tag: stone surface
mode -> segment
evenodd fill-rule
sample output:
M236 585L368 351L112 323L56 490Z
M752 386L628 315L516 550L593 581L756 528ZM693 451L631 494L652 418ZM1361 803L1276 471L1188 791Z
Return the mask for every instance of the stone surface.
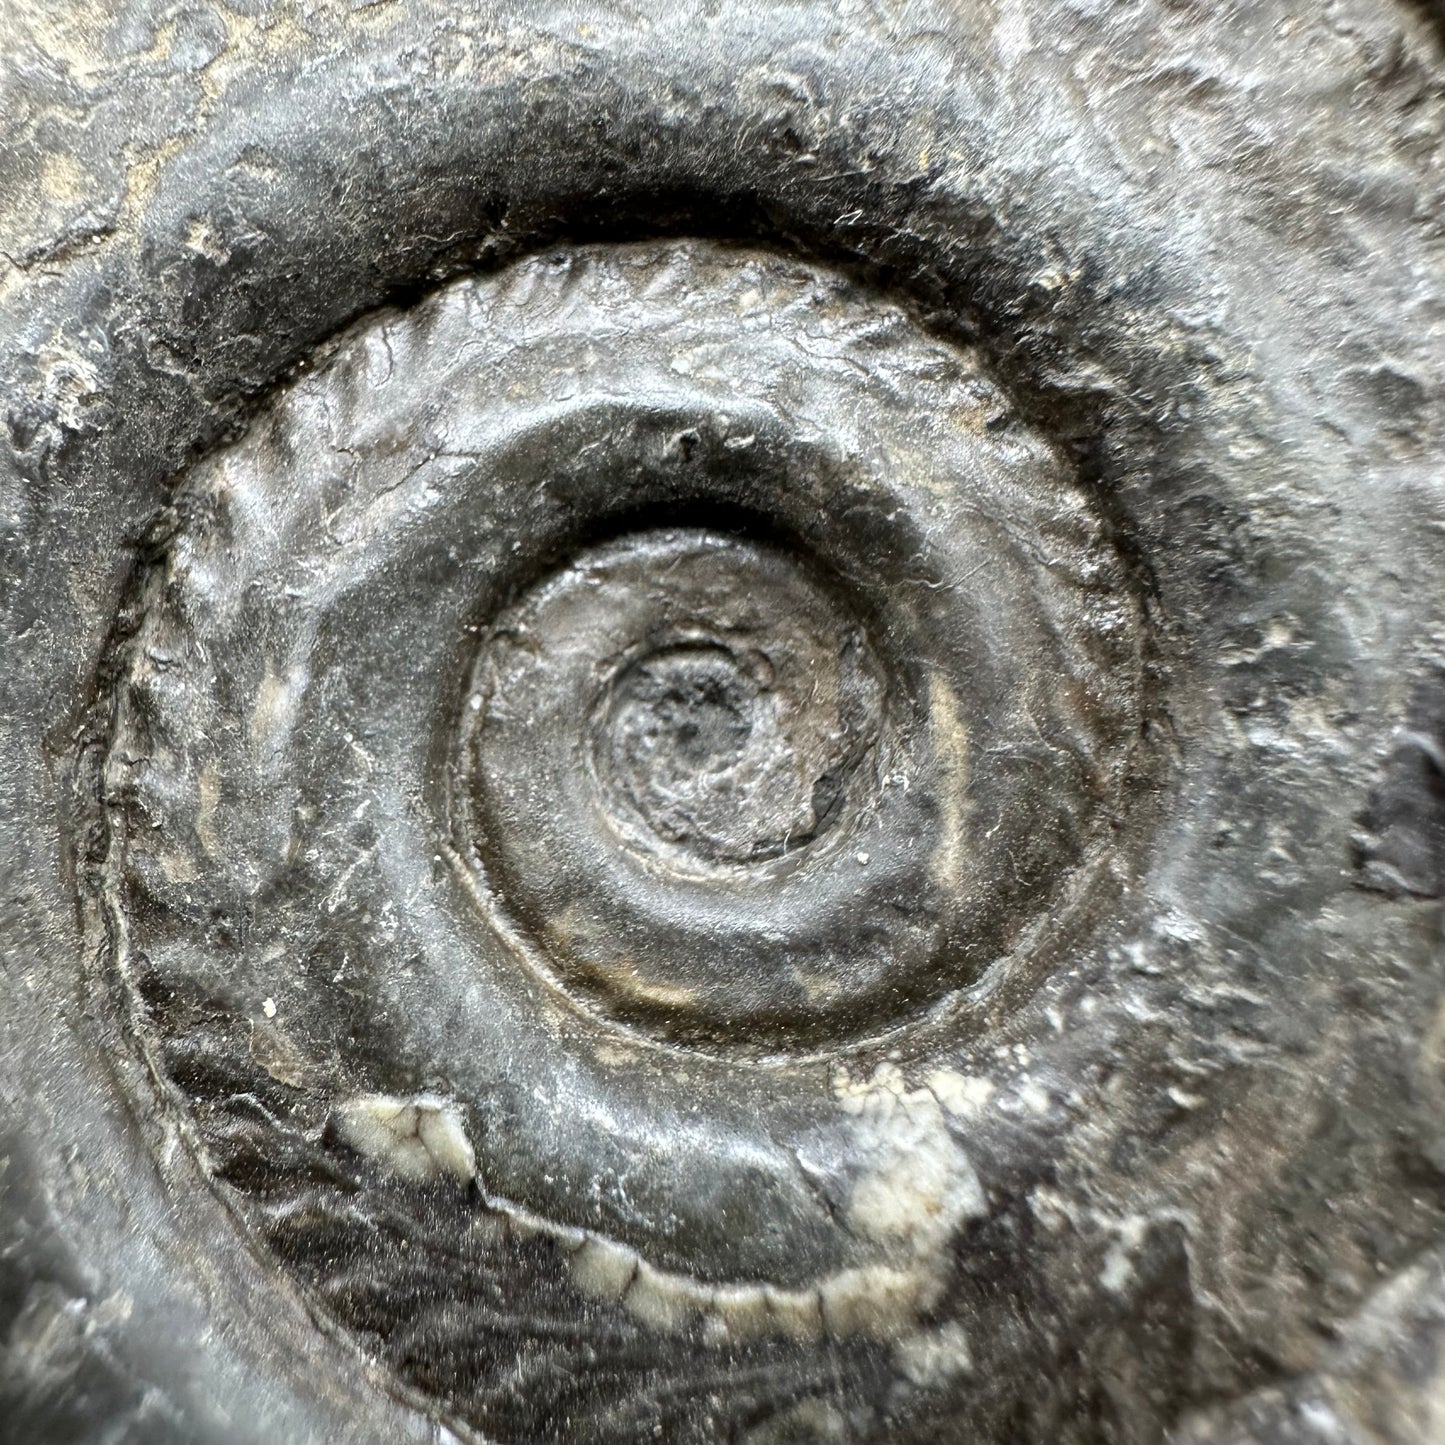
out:
M1445 1426L1439 1252L1445 1184L1441 888L1445 832L1442 28L1429 5L1132 3L679 6L244 5L10 5L0 12L0 638L0 1441L989 1442L1432 1442Z

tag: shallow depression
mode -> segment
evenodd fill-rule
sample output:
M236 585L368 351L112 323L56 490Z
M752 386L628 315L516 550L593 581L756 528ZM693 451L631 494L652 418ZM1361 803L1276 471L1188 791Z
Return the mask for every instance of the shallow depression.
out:
M816 659L787 654L778 658L759 648L740 654L721 642L668 646L639 658L624 669L611 689L595 765L607 780L613 803L636 815L661 840L706 861L744 864L775 857L810 843L836 816L850 742L841 719L827 719L822 726L801 726L787 695L776 686L779 671L812 682L820 671Z

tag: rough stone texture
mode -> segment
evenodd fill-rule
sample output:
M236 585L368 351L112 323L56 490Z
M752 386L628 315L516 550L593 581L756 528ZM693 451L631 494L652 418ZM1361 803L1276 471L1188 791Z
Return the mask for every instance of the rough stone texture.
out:
M1445 71L1438 7L1381 0L792 6L17 4L0 9L0 860L0 1441L577 1441L1422 1442L1441 1438L1445 1065L1441 962L1444 360L1441 153Z

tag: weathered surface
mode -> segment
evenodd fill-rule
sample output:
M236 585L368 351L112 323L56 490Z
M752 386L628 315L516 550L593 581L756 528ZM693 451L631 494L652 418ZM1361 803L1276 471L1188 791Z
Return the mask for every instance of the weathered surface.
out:
M0 1440L245 1440L1428 1441L1445 1420L1438 1253L1445 1185L1441 890L1445 808L1441 40L1425 6L996 1L958 6L603 7L10 5L0 86L0 637Z

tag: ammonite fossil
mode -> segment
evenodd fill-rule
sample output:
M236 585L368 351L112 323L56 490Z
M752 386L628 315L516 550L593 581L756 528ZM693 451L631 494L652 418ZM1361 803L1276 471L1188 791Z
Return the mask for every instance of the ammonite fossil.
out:
M1441 32L1427 9L1397 4L992 3L888 6L463 7L20 9L0 17L10 43L0 167L1 484L7 542L0 991L0 1441L989 1442L1432 1442L1445 1428L1440 891L1445 874L1445 640L1442 636Z

